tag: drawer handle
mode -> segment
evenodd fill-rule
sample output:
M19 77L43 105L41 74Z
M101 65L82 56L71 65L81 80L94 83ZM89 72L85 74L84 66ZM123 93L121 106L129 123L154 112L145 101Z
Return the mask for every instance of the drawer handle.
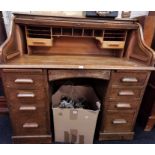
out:
M36 109L36 107L34 106L20 106L19 110L22 111L35 111Z
M128 122L124 119L116 119L111 122L114 124L126 124Z
M46 42L35 42L37 41L33 42L33 44L42 45L46 44L44 43Z
M40 126L36 123L24 123L23 126L23 128L38 128Z
M120 96L127 96L125 95L131 96L135 95L133 91L121 91L117 94Z
M35 96L35 94L33 93L18 93L17 96L19 98L25 97L29 97L34 98Z
M120 45L118 44L108 44L108 46L113 47L118 47Z
M17 79L16 78L15 83L32 83L35 82L31 79Z
M119 103L115 105L117 106L115 107L120 108L131 108L131 104L127 103Z
M136 78L125 77L124 79L123 77L121 81L125 83L125 82L129 82L136 83L138 82L138 79Z
M82 25L79 23L74 24L77 26L78 26Z

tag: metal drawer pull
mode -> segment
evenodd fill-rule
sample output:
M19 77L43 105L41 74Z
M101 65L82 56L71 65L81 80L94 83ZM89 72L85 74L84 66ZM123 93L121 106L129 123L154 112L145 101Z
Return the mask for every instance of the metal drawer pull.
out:
M32 111L36 110L36 107L34 106L20 106L19 110L22 111L31 111L32 109Z
M36 123L24 123L23 126L23 128L38 128L40 126Z
M134 78L130 77L124 77L124 79L123 77L121 81L124 82L131 82L135 83L138 82L138 79L133 77Z
M13 82L18 83L32 83L35 82L31 79L17 79Z
M135 95L133 91L121 91L117 94L120 96L124 96L128 95L131 96Z
M114 124L126 124L128 122L124 119L116 119L111 122Z
M119 103L115 105L117 106L115 107L120 108L131 108L131 105L128 103Z
M18 93L17 96L19 98L25 97L29 97L34 98L35 96L35 94L33 93Z
M35 44L44 45L45 43L46 42L41 42L37 41L39 42L36 41L31 43Z
M108 46L113 47L118 47L120 45L118 44L108 44Z

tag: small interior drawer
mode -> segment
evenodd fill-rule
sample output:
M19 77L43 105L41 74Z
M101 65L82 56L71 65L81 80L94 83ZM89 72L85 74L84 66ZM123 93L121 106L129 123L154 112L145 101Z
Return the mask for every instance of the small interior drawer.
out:
M142 86L144 85L147 78L149 74L148 72L112 72L112 78L111 76L112 85L124 85L128 86L126 85L131 86Z
M27 45L30 46L50 46L48 47L52 46L53 42L52 44L52 39L50 38L51 39L39 38L27 38Z
M125 44L125 41L103 41L102 46L101 48L110 49L123 49Z
M135 113L132 111L129 112L125 111L117 112L113 111L110 111L106 112L104 123L104 132L127 132L132 131L132 127L134 116Z

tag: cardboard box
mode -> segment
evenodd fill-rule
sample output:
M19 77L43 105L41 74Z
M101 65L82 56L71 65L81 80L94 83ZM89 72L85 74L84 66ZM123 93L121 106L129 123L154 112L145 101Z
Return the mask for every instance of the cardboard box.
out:
M60 87L60 88L52 97L52 104L54 123L55 142L78 143L93 143L95 128L96 130L96 124L100 108L100 103L92 87L82 86L78 86L64 85ZM59 104L60 102L61 96L66 96L66 95L74 99L81 97L83 97L87 99L87 100L91 105L92 110L79 108L75 109L76 108L59 108Z

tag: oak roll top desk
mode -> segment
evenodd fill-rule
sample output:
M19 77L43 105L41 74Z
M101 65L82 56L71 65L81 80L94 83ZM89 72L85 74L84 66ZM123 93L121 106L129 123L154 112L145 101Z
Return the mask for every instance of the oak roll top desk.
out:
M101 110L98 120L98 136L99 140L111 140L132 139L134 134L134 127L141 102L151 71L154 70L154 58L153 51L144 43L142 33L141 27L135 20L101 20L81 18L59 17L44 16L20 14L14 14L12 22L12 27L10 35L6 41L0 48L0 55L3 83L9 109L13 132L12 138L14 143L51 143L54 139L52 124L51 97L54 88L68 80L73 80L78 83L91 85L99 97L102 103Z

